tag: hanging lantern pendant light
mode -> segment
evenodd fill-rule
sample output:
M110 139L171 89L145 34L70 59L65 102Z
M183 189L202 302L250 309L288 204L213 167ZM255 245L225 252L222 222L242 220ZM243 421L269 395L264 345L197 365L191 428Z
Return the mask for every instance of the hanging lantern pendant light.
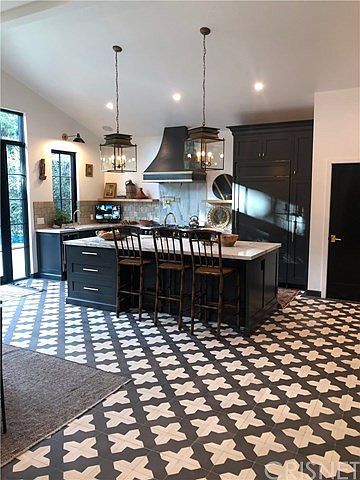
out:
M102 171L123 173L126 172L137 172L137 145L131 143L132 135L122 134L119 131L119 84L118 61L118 55L122 50L121 46L114 45L112 48L115 53L115 85L116 107L116 133L109 134L104 136L105 140L104 144L100 145L100 156Z
M202 126L194 128L188 130L188 138L185 144L185 155L184 160L186 165L193 169L214 170L224 170L224 139L219 138L219 128L206 127L206 56L207 52L206 47L206 38L212 31L207 27L201 27L200 32L203 37L203 54L202 99Z

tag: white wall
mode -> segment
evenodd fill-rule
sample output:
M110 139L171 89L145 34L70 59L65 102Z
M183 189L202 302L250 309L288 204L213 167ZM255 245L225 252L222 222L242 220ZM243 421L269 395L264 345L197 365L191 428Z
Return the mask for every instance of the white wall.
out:
M308 290L321 291L323 298L326 294L326 282L328 247L330 199L331 171L332 163L360 162L360 88L320 92L315 92L314 111L314 133L311 212L309 271Z
M162 136L157 136L153 137L134 137L134 141L138 146L138 168L136 173L105 173L105 181L117 183L117 190L119 194L125 193L125 181L131 179L138 187L142 187L145 193L152 198L159 198L159 184L155 183L147 183L142 180L144 171L154 159L157 154L161 144ZM207 171L207 182L208 198L215 198L212 192L212 181L219 175L225 173L232 174L233 154L233 136L229 130L220 131L220 137L225 139L225 166L224 171Z
M35 238L32 205L33 201L52 201L51 153L51 149L59 149L67 151L76 152L78 188L78 200L94 200L103 196L103 174L100 170L99 147L100 139L84 127L30 89L2 71L1 76L1 104L3 108L19 111L25 113L26 131L29 208L29 218L31 222L32 252L32 273L35 266ZM73 134L79 132L86 143L82 144L61 140L61 136L64 132L68 134ZM45 158L47 179L43 181L38 180L38 163L41 158ZM85 163L93 163L94 177L85 177Z

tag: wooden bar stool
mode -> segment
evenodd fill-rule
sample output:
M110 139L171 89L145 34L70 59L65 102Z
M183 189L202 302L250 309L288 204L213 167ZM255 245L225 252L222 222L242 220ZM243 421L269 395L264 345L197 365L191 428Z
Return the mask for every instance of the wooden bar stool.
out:
M144 258L141 243L140 229L135 226L121 226L112 229L113 233L117 260L117 287L116 310L116 316L119 317L121 301L124 295L133 298L139 296L138 308L139 316L139 320L141 319L143 303L144 285L144 267L152 263L152 260ZM122 283L122 267L128 267L131 269L130 276L130 289L128 288L129 282ZM139 273L139 286L138 290L134 290L134 269L138 269Z
M161 300L179 303L178 318L178 325L179 331L182 327L182 321L184 305L185 275L186 271L191 269L191 266L185 263L183 247L183 238L184 232L178 229L163 227L153 228L153 235L156 263L156 289L155 298L154 321L155 325L157 324L160 305ZM178 295L172 292L172 287L176 280L175 275L179 278L180 282ZM164 282L165 271L169 277L167 290L165 289Z
M234 268L223 266L221 242L221 232L217 232L210 230L195 230L189 233L189 240L191 253L193 272L192 287L191 314L191 333L194 334L194 327L195 315L197 311L201 313L205 309L207 322L209 309L217 311L217 328L216 337L220 338L220 331L223 308L225 307L234 309L237 317L237 327L240 327L240 297L239 293L240 285L240 276L238 271ZM224 278L236 273L237 281L237 295L235 305L232 303L224 303L223 292L224 294ZM217 301L211 301L208 297L208 277L218 279L218 296Z

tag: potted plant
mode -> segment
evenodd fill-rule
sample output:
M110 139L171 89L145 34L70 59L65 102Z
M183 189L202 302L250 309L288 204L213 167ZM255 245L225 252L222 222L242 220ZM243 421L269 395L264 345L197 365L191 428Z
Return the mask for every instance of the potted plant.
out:
M55 212L54 223L56 226L60 227L64 224L69 223L71 222L71 218L69 214L66 212L62 210L57 209Z

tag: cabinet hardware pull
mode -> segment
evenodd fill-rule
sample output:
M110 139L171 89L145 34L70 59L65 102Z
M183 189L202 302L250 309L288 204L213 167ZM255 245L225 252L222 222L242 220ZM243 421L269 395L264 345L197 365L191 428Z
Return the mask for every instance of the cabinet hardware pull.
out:
M81 253L84 255L92 255L96 256L99 254L96 252L90 252L82 251Z
M99 271L98 269L90 268L84 268L81 270L89 272L99 272Z
M262 153L262 157L266 156L265 155L265 153Z
M89 287L84 286L83 289L86 290L95 291L99 291L99 288Z
M337 238L336 235L332 234L330 236L330 242L332 243L336 243L338 241L342 241L342 239L341 238Z
M258 153L258 157L262 156L261 155L261 153Z

